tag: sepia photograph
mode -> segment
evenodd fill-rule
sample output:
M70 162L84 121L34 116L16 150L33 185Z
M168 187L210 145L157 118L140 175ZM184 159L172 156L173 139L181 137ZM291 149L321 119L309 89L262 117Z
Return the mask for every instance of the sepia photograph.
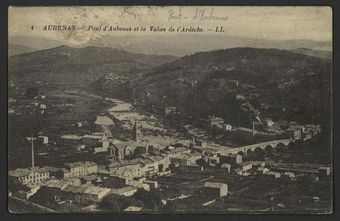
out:
M332 8L324 6L9 6L8 11L8 183L7 196L9 212L17 214L102 214L106 213L143 214L333 214L332 74L333 39Z

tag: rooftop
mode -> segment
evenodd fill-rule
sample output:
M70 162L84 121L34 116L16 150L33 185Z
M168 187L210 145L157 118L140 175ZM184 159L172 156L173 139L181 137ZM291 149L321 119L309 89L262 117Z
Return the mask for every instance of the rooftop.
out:
M86 162L80 161L79 162L67 163L65 165L71 168L86 166L96 166L97 164L93 162L89 161L84 161Z
M141 211L142 209L142 207L130 206L125 209L123 210L126 211Z
M90 175L82 177L82 179L84 179L86 181L93 181L98 179L98 176L97 176L93 174L94 175Z
M87 186L83 186L85 185L80 186L76 186L70 185L66 187L66 189L65 187L63 191L67 192L78 193L85 193L83 192L90 187Z
M100 135L92 134L90 135L85 135L81 138L92 139L100 140L103 139L104 135Z
M51 180L47 180L43 185L48 187L55 188L63 189L65 188L72 183L72 182L64 180L49 179Z
M219 188L227 186L227 184L218 182L205 182L204 185L204 187L215 188Z
M111 189L107 188L99 187L95 186L91 186L87 188L84 192L84 193L88 194L97 195L103 193L107 193L111 191Z
M66 135L62 135L61 138L62 139L79 140L81 139L81 136L69 134L64 134Z
M221 168L227 168L231 167L231 164L225 163L224 162L221 166Z
M116 194L120 194L125 193L136 190L136 188L131 186L125 186L127 187L123 187L118 189L113 189L112 192Z

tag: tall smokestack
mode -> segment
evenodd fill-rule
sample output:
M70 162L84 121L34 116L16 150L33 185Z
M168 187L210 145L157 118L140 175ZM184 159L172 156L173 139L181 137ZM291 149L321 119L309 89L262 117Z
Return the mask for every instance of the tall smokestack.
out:
M34 166L35 168L34 159L34 146L33 133L31 135L31 148L32 154L31 152L32 158L32 170L34 173Z
M252 131L252 136L256 135L255 134L255 122L253 120Z
M138 144L139 140L139 133L138 126L138 122L139 121L135 120L135 140Z

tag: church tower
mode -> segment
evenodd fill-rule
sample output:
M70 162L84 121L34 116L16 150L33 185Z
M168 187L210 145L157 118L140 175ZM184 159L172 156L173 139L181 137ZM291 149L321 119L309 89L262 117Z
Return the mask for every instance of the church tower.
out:
M139 137L139 127L138 122L139 121L135 120L134 131L134 138L137 143L139 143L140 142Z

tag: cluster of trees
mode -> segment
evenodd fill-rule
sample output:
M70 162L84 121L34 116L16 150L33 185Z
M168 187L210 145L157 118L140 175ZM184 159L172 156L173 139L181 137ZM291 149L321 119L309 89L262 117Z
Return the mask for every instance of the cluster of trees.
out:
M144 207L143 202L137 200L133 197L128 197L120 196L115 194L111 194L107 196L106 196L100 204L99 207L100 209L112 211L122 211L129 206L134 205L132 206L137 206Z
M155 190L151 191L147 191L143 189L139 189L134 195L130 197L120 196L115 194L111 194L104 198L99 207L104 210L117 211L122 211L128 207L129 206L135 206L144 208L156 211L160 210L162 206L160 192Z

